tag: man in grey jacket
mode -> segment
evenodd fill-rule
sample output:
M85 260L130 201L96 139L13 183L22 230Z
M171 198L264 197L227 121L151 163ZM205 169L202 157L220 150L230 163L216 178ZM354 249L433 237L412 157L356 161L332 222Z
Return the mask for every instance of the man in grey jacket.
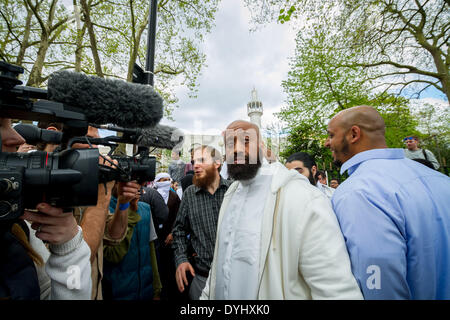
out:
M435 170L438 170L440 166L436 158L432 152L428 150L419 148L419 140L417 136L407 136L403 140L407 147L404 151L405 157L413 160L420 159L426 162L429 162Z

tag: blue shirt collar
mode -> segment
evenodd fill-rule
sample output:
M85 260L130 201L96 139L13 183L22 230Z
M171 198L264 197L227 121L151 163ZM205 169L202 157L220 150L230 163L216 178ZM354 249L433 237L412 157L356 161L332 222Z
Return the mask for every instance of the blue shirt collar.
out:
M344 163L341 167L340 172L342 174L348 170L348 174L350 175L356 170L360 163L368 160L375 159L400 159L404 158L404 153L403 149L383 148L385 149L374 149L361 152L355 155Z

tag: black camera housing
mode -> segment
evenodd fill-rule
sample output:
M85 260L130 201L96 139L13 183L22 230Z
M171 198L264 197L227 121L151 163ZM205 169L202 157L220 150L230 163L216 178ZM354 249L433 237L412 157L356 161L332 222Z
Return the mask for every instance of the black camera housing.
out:
M103 183L114 180L124 182L136 180L139 183L141 183L154 180L156 171L156 158L149 155L149 148L147 147L140 146L136 154L132 156L120 155L115 155L114 152L117 148L119 143L128 143L135 144L137 140L137 134L139 133L139 129L127 129L119 127L112 127L109 129L120 132L124 132L122 136L109 136L102 138L75 137L69 140L68 145L70 149L75 143L79 143L95 145L101 145L110 147L111 149L108 155L112 160L117 160L118 164L114 170L111 166L100 165L100 182Z
M38 151L30 153L0 153L0 220L9 220L14 219L22 215L25 208L34 209L38 203L45 202L57 207L91 206L96 204L97 198L99 178L98 169L98 149L71 149L56 153L50 153Z
M30 153L16 153L0 152L0 220L12 220L22 215L24 209L34 209L39 202L46 202L56 207L64 208L68 207L96 205L99 179L98 152L97 148L87 150L67 150L57 153L36 152ZM0 61L0 117L54 122L61 122L69 129L65 131L66 141L72 135L83 135L87 134L88 122L85 116L79 109L59 103L47 100L47 91L42 89L24 86L18 78L19 74L23 73L23 68Z
M123 171L121 170L119 174L115 180L120 181L131 181L136 180L139 184L147 181L153 181L155 177L156 165L156 158L152 156L142 157L143 158L134 157L130 157L112 156L112 158L118 161L119 167L123 169Z

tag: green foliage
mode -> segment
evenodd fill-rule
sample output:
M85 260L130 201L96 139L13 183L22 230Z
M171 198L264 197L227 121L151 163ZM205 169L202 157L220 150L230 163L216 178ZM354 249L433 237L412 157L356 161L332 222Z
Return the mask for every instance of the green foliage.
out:
M323 163L327 164L332 162L331 153L323 146L327 135L326 128L327 120L337 112L346 108L366 102L364 94L367 90L362 84L358 82L359 76L358 72L353 69L339 70L336 67L337 62L347 57L336 56L333 43L329 42L330 38L326 33L313 30L310 35L298 34L295 56L291 60L291 69L288 74L288 79L281 84L288 96L287 104L277 115L280 120L287 124L290 129L287 146L282 153L283 158L297 151L307 152L313 155L319 164Z
M284 8L279 11L278 22L280 22L282 24L286 22L290 21L292 15L296 9L295 6L291 6L288 10L285 10Z
M448 168L450 160L450 110L447 106L437 107L428 103L424 104L414 112L414 116L418 119L420 132L418 135L421 141L420 146L433 152L441 166L440 171L444 173L448 174Z
M26 0L18 1L0 0L0 57L7 62L21 66L26 70L26 74L23 79L26 83L29 79L29 74L39 59L39 55L47 55L50 59L45 65L37 66L38 72L34 83L32 84L38 86L48 78L40 73L45 66L49 71L53 71L57 68L61 68L61 55L57 55L57 51L64 48L67 27L69 19L69 15L65 7L60 4L57 0L38 0L34 1ZM50 44L49 48L45 47Z
M365 79L373 82L373 88L398 95L406 95L418 98L426 88L433 87L442 92L450 100L449 46L450 8L448 0L336 0L323 1L311 0L244 0L252 13L253 21L260 25L269 21L288 22L306 39L311 38L311 30L322 31L334 38L335 51L338 56L349 56L340 67L356 67L365 73Z
M385 139L386 137L386 143L389 148L404 148L403 138L409 135L417 135L420 133L417 129L418 121L411 113L410 107L408 105L408 100L403 98L388 96L383 99L379 98L379 100L383 103L377 108L384 120L386 128Z
M423 137L424 144L444 155L448 149L448 120L441 126L433 125L434 133L427 132L421 124L428 116L412 113L411 102L407 97L419 97L425 88L434 87L449 96L449 64L448 42L450 7L444 1L382 0L334 0L326 1L304 0L245 0L246 4L251 11L253 21L258 24L264 24L270 21L289 22L297 31L296 50L290 64L291 68L286 79L281 83L287 95L286 105L277 116L289 130L286 147L282 153L284 157L298 151L308 152L315 156L319 165L329 170L332 161L330 151L323 147L327 134L326 129L327 123L338 111L359 105L369 105L375 107L385 120L387 146L394 148L404 148L402 140L405 136L415 134ZM331 165L331 170L336 174L336 168Z
M291 60L291 70L288 74L288 79L282 83L284 89L288 96L287 104L276 116L290 128L287 146L282 153L283 158L295 152L301 151L310 153L315 157L319 167L323 167L337 175L337 168L332 165L333 161L329 150L324 145L327 135L326 129L328 120L340 111L358 105L370 105L376 108L384 118L386 125L386 140L389 147L403 148L402 140L405 136L417 133L416 127L418 123L411 113L408 104L408 99L384 93L376 95L372 93L369 87L370 82L364 80L364 73L356 68L347 67L343 68L339 66L352 57L339 55L334 49L333 37L316 29L309 38L305 39L303 34L299 34L297 40L296 55Z

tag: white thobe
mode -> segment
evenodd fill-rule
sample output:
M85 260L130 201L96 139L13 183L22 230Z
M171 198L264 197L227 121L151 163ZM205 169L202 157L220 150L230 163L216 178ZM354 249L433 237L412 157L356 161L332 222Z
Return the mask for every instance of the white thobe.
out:
M330 199L331 199L335 190L335 189L323 184L319 182L317 182L316 186L318 187L320 191L321 191Z
M262 221L266 196L270 190L272 178L272 174L264 174L264 163L256 177L248 181L240 181L228 208L224 215L219 232L218 243L218 266L216 282L216 299L229 300L227 299L244 300L252 300L257 299L259 263L260 258L261 236Z
M221 171L220 172L220 176L225 179L228 179L228 170L227 163L225 160L222 165Z

